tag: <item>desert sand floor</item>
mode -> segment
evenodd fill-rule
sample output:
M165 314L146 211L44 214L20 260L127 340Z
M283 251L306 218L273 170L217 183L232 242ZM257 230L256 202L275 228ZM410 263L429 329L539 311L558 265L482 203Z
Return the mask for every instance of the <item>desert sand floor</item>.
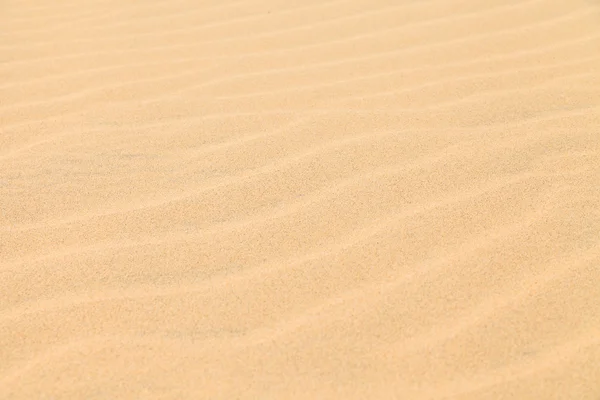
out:
M600 3L594 0L341 0L319 1L256 0L238 1L194 0L8 0L0 5L0 399L555 399L600 400Z

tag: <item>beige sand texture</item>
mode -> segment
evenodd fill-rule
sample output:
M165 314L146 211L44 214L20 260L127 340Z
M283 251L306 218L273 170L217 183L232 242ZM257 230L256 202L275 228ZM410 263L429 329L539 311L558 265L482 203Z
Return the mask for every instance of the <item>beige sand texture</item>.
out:
M0 64L0 399L555 399L600 400L600 3L594 0L329 0L232 0L9 0L1 3Z

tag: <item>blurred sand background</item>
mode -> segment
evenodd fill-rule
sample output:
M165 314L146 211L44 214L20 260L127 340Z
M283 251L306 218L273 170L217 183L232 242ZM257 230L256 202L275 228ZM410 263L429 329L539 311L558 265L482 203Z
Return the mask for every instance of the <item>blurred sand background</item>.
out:
M249 1L181 0L7 0L0 2L0 399L586 399L600 400L600 3L593 0L411 0Z

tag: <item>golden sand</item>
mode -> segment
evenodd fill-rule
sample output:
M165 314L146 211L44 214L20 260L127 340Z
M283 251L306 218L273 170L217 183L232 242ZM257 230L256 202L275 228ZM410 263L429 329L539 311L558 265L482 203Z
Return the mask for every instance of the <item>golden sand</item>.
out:
M0 400L11 399L497 399L600 400L600 3L592 0L426 0L240 1L8 0L0 6Z

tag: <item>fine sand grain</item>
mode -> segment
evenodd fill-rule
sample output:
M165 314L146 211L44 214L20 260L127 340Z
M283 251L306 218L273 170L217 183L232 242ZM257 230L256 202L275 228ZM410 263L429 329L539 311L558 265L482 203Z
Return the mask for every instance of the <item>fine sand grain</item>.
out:
M304 0L172 0L9 0L0 3L0 400L34 399L471 399L600 400L600 3L595 0Z

